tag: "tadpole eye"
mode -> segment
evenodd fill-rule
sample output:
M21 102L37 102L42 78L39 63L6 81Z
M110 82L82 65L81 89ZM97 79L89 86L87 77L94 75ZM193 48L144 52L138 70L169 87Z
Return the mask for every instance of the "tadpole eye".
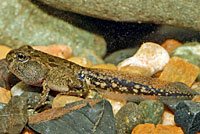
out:
M16 59L21 62L25 62L28 61L29 57L30 56L28 56L22 52L17 52L16 55Z

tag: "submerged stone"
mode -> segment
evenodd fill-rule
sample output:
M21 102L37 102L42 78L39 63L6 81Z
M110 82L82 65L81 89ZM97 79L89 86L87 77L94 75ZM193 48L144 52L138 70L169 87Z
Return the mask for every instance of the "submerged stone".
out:
M107 1L91 0L84 1L76 0L40 0L52 6L60 9L77 13L85 15L99 18L104 19L117 21L136 22L152 22L156 24L161 24L174 25L180 27L191 28L195 30L200 30L199 9L200 2L198 0L196 1L192 1L184 0L178 1L166 0L164 3L162 0L158 0L154 1L154 0L147 1L129 0L131 1L115 0L105 0Z
M198 76L199 72L199 67L192 64L179 57L175 56L173 57L172 57L160 75L159 79L172 82L182 82L189 86L191 86Z
M27 107L25 98L17 96L14 97L13 96L9 103L5 106L4 106L2 110L0 110L0 133L3 133L16 134L21 132L25 126L28 120Z
M177 56L183 58L184 60L189 62L199 67L200 67L200 43L198 42L187 42L189 43L184 43L184 44L178 47L174 50L173 51L171 56Z
M100 56L104 56L106 52L106 44L105 40L101 37L97 35L90 33L87 31L77 27L71 24L71 23L74 18L70 15L62 14L64 18L68 17L68 22L63 20L56 16L55 16L57 12L54 8L54 15L46 12L52 8L46 7L40 3L40 6L38 1L38 3L33 1L15 0L2 0L0 4L1 9L0 14L0 43L9 46L13 48L19 47L23 45L42 45L57 44L71 46L73 49L75 56L79 55L84 49L93 50L96 54ZM47 8L44 11L43 8Z
M131 48L119 50L112 53L106 57L104 58L106 59L104 59L106 63L111 63L117 65L121 62L127 58L128 58L134 55L138 49L138 47L134 48Z
M176 108L175 115L175 120L176 124L180 126L184 132L184 134L195 134L200 131L200 103L198 102L189 101L186 101L179 103Z
M143 75L150 76L156 73L157 72L161 71L168 62L170 58L168 52L162 47L159 44L151 42L145 42L147 43L143 43L136 53L131 57L126 59L118 64L118 69L121 71L127 71L133 73L138 73ZM134 67L140 68L139 70L141 70L141 73L138 72L138 69L137 68L137 72L135 72L136 68ZM144 73L147 72L149 73Z
M158 101L154 100L145 100L147 101L142 101L139 105L140 109L141 108L144 115L144 122L147 123L151 123L156 124L161 123L162 119L162 115L164 111L164 105Z
M116 130L116 134L130 134L134 127L138 125L139 124L145 123L144 122L144 116L142 111L137 104L130 102L126 104L118 111L118 112L115 116L116 121L115 122Z
M67 134L89 134L93 133L98 134L115 134L114 117L110 103L108 101L100 99L88 99L80 101L69 104L64 107L62 107L50 109L35 115L29 118L29 121L28 126L32 129L39 133L46 134L62 134L67 132Z

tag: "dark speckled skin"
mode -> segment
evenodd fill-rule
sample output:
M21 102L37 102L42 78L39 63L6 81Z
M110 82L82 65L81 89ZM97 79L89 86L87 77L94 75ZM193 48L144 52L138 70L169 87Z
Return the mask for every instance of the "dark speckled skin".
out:
M138 95L168 96L174 96L177 98L185 97L183 98L192 98L195 93L189 87L182 83L173 83L159 80L154 78L142 76L137 74L129 74L122 72L100 69L93 69L82 67L72 62L44 53L40 51L36 50L29 46L24 46L20 48L12 50L7 54L6 60L8 64L8 69L20 79L26 83L32 85L39 86L43 86L44 94L42 97L44 102L47 96L50 89L56 91L62 92L66 92L73 95L77 95L81 96L86 94L89 88L93 88L97 90L102 90L114 92L131 94Z

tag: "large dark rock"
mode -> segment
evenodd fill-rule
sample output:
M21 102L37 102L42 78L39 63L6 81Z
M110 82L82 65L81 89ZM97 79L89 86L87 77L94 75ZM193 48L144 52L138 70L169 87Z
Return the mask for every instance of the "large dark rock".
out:
M184 132L184 134L195 134L200 131L200 104L199 102L187 101L183 101L185 102L181 102L177 105L175 115L175 122L181 127Z
M98 134L114 134L115 132L114 116L112 110L112 108L109 102L105 100L99 99L87 99L89 100L84 100L68 104L64 107L50 109L35 115L29 118L29 124L28 124L31 129L43 134L61 134L65 133L70 134L93 134L91 133Z
M119 21L138 22L152 22L156 24L166 24L181 27L189 28L200 31L200 19L199 15L200 9L200 0L178 0L180 1L172 0L167 0L164 2L161 0L148 0L144 1L132 0L128 1L120 0L108 0L104 1L94 0L89 0L85 1L81 0L40 0L54 7L73 12L85 15L99 18L103 19Z

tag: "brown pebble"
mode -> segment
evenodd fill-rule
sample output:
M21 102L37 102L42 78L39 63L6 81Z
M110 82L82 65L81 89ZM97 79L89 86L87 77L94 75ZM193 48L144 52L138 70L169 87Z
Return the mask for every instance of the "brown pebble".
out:
M0 59L1 59L5 58L7 54L11 49L9 47L2 45L0 45Z
M185 61L184 59L174 56L174 58L173 56L165 67L159 78L159 79L172 82L182 82L189 86L191 86L196 79L199 73L199 67L196 66L190 63Z
M64 45L50 45L48 46L33 46L33 48L38 50L41 51L42 51L49 54L62 58L67 59L73 56L73 52L71 47Z
M155 126L154 124L146 123L144 124L140 124L136 126L133 130L131 134L154 134Z
M168 52L170 56L172 52L176 47L177 47L183 44L181 43L176 40L172 39L169 39L167 40L160 46L164 47Z
M84 67L91 67L92 65L91 61L83 57L72 57L68 59L66 59L77 64Z
M136 126L133 130L131 134L184 134L181 128L176 126L168 125L165 126L161 124L158 124L155 128L155 125L153 124L146 123L144 124L140 124Z
M0 102L3 103L8 103L11 98L11 92L10 91L5 89L1 87L0 88Z
M63 95L58 94L54 99L52 105L53 108L62 107L64 107L66 104L81 100L84 100L81 98L73 96Z

